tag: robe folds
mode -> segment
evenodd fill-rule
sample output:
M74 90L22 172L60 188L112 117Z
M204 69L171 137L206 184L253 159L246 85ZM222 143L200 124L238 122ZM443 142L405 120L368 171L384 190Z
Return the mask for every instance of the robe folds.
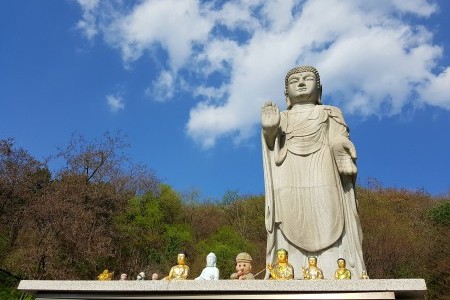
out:
M295 278L302 278L302 267L307 268L309 256L317 256L318 267L322 269L325 279L332 279L337 268L337 258L344 258L354 278L358 278L365 269L362 252L362 235L354 190L354 180L349 176L340 175L331 146L335 140L349 139L349 130L339 109L332 106L316 105L306 117L300 120L296 118L294 108L280 113L281 119L274 146L270 150L262 134L263 161L265 186L265 218L267 234L267 246L266 261L273 264L276 260L276 251L281 248L287 249L289 262L293 265Z

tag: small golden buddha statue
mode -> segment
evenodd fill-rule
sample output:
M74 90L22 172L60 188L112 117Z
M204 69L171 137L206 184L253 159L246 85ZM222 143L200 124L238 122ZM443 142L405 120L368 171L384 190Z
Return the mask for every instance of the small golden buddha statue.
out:
M187 278L189 273L189 268L186 264L186 254L184 253L179 253L177 257L177 260L178 264L172 267L170 271L168 276L164 277L163 280L183 280Z
M317 267L317 258L313 256L310 256L308 259L308 263L309 265L307 269L303 268L303 278L307 280L310 280L323 279L323 274L322 270Z
M115 272L109 272L108 268L107 270L106 268L102 273L97 276L97 279L101 281L112 280L114 273Z
M346 263L345 259L341 258L340 258L337 260L338 268L335 272L334 278L337 279L351 279L351 274L350 270L346 269Z
M294 278L294 269L292 265L288 263L288 254L287 250L283 249L279 249L278 251L277 249L277 262L274 264L268 264L267 267L270 273L270 275L269 279L282 280L290 280Z

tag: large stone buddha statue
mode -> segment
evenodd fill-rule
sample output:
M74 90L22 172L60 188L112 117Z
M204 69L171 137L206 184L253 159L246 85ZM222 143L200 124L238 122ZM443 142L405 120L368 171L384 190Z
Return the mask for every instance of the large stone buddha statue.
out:
M295 67L287 73L285 80L285 93L287 110L280 112L276 104L267 101L262 108L262 140L265 187L265 215L267 235L267 263L274 261L276 256L276 249L284 248L289 252L290 262L296 269L308 264L308 257L315 256L319 261L325 278L333 278L337 259L345 258L349 270L355 274L361 274L365 268L362 251L362 235L354 190L354 184L357 172L355 148L349 137L349 130L339 108L322 104L322 87L318 71L312 66ZM301 278L301 272L297 272L296 278ZM266 278L270 277L270 272L266 272Z

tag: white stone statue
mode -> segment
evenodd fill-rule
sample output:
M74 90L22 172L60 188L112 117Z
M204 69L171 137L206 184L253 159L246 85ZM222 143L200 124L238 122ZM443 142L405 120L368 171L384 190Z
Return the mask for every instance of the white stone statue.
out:
M140 280L145 280L145 272L141 272L137 275L137 279L135 280L142 281Z
M265 216L267 235L267 244L266 263L275 262L277 249L284 248L289 252L289 262L297 269L308 264L308 257L315 256L319 262L325 278L333 278L337 259L344 258L350 271L355 274L361 274L365 268L362 251L362 235L355 196L354 187L357 172L355 147L349 138L349 130L339 108L321 104L322 87L318 71L314 67L302 66L289 71L285 79L285 91L287 110L280 113L276 104L267 101L262 108L262 140L265 187ZM301 278L301 272L297 272L295 278ZM265 278L269 277L268 271Z
M216 255L212 252L207 255L206 260L206 266L202 271L199 277L195 278L195 280L219 280L219 270L216 266Z

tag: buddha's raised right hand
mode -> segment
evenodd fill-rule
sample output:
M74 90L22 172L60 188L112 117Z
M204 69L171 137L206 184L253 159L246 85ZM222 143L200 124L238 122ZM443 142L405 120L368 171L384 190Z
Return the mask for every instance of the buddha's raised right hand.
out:
M262 126L265 131L274 131L279 127L280 121L280 115L279 110L276 104L270 101L266 101L262 107Z

